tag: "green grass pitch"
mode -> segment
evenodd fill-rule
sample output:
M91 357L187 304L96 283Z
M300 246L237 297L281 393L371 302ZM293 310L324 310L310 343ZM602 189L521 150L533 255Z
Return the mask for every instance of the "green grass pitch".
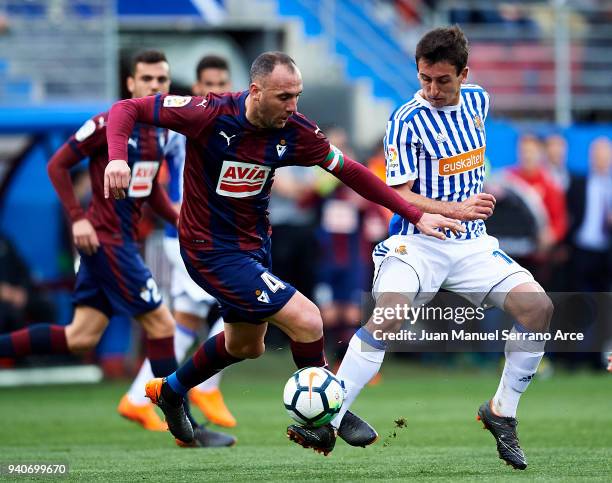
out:
M182 449L175 446L169 433L150 433L120 418L114 410L128 383L0 389L0 464L23 462L63 462L69 464L69 481L261 481L466 480L483 480L612 481L612 374L556 374L549 380L535 380L524 397L519 408L519 435L529 461L529 468L524 472L513 470L498 459L493 438L474 420L478 405L493 394L499 377L491 371L470 372L447 369L420 369L416 365L389 360L383 368L384 380L379 386L366 388L353 408L377 428L382 438L368 449L351 448L339 440L334 452L327 458L290 443L285 436L285 427L290 422L282 405L282 388L293 367L288 357L278 353L268 355L257 361L248 361L228 371L222 386L227 402L240 423L233 432L239 439L237 447L224 449ZM395 428L394 420L403 417L407 422L406 428Z

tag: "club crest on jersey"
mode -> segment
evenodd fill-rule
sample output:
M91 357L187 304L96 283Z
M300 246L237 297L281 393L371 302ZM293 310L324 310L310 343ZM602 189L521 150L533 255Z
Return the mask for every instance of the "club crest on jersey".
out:
M405 255L407 254L407 250L406 245L400 245L395 248L395 252L400 255Z
M279 143L279 144L276 145L276 148L279 160L284 155L287 149L286 141L283 139L281 139Z
M185 96L169 95L164 98L163 107L172 108L179 108L188 105L192 98L191 96Z
M436 138L436 142L439 144L441 144L447 141L447 139L446 135L441 132L437 134Z
M266 166L259 165L235 161L224 161L221 169L216 191L220 195L237 198L242 198L256 195L260 193L268 178L271 168Z
M474 124L477 130L478 129L480 131L484 131L484 124L480 116L479 115L475 115L473 118Z

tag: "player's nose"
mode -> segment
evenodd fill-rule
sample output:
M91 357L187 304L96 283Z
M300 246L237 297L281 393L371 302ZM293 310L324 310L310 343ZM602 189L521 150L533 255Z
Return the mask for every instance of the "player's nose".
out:
M291 100L286 106L286 111L291 114L297 111L297 100Z

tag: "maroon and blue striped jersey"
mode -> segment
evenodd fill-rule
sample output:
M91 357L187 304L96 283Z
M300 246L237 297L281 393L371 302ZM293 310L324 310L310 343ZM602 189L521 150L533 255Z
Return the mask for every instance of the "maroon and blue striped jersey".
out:
M104 199L103 180L105 167L108 163L108 151L106 139L106 130L108 113L101 113L86 121L76 133L71 136L50 161L48 170L57 192L72 222L86 217L96 230L100 242L117 245L135 241L136 231L136 223L140 218L142 205L146 200L152 205L153 209L170 222L176 222L176 213L172 208L164 189L157 182L159 167L164 158L164 147L168 135L166 129L144 124L135 124L127 142L127 161L133 173L126 199L120 200ZM69 174L69 169L85 157L89 157L89 170L92 188L92 199L87 211L83 211L75 196Z
M159 96L132 100L129 105L138 111L134 118L182 133L187 137L186 156L183 177L183 198L179 227L181 245L200 250L217 249L256 250L266 242L272 232L268 218L268 206L275 169L290 165L319 165L331 171L340 170L343 162L342 154L331 146L326 137L315 124L300 113L293 113L282 129L261 129L251 124L245 116L245 100L249 91L219 95L210 94L206 97ZM125 139L121 139L116 154L110 153L111 159L123 159ZM111 122L121 122L111 110ZM109 150L112 143L109 136Z

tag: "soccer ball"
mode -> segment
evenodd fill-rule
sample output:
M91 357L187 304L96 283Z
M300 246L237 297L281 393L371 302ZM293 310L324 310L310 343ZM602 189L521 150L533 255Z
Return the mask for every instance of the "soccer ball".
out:
M340 381L328 370L318 367L308 367L299 370L293 374L285 385L283 398L285 407L290 416L299 423L310 426L318 427L330 422L341 409L344 398L344 390Z

